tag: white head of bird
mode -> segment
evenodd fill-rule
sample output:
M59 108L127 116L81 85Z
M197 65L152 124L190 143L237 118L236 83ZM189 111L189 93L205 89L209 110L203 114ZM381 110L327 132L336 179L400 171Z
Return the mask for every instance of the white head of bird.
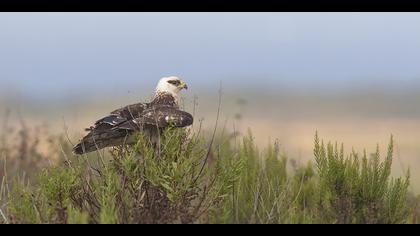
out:
M174 76L170 76L168 77L164 77L160 79L157 85L156 90L156 94L164 93L168 93L176 97L179 92L183 89L188 89L188 87L185 82L180 79L179 77Z

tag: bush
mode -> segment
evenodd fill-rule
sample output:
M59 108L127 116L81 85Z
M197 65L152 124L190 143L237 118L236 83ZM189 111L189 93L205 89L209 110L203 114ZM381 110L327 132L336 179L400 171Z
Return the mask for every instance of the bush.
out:
M241 166L239 161L230 163L229 168L223 168L219 165L209 166L203 163L207 150L202 138L187 133L181 130L168 129L162 135L160 148L156 150L150 146L144 137L139 136L137 145L133 148L123 147L112 150L110 156L98 155L96 164L92 164L92 157L86 157L68 162L63 166L53 168L42 171L38 178L37 184L33 186L25 186L21 183L15 187L9 198L9 211L11 222L16 223L181 223L208 222L205 214L224 200L235 178L235 169Z
M298 166L288 172L286 156L279 153L278 144L270 145L265 153L261 155L252 141L252 136L248 135L244 140L238 151L238 158L245 160L246 166L243 170L230 198L222 209L217 222L232 223L403 223L407 221L409 214L407 203L407 191L409 184L409 177L394 179L390 178L394 143L392 137L390 142L385 160L381 162L378 148L369 159L365 151L362 157L354 151L345 158L343 144L340 148L330 143L326 146L315 135L315 146L314 151L317 173L310 162L307 166Z
M2 209L3 222L16 223L404 223L416 217L408 211L407 200L408 178L390 179L393 148L393 140L391 140L385 160L381 161L378 150L368 158L365 151L362 156L354 151L345 157L343 146L329 144L325 146L316 134L314 151L315 157L315 166L310 162L305 165L297 164L281 152L277 141L261 152L254 143L251 133L243 138L241 144L237 145L229 137L221 136L209 149L205 138L201 135L178 129L166 129L160 138L159 148L153 148L144 137L139 136L137 144L133 147L120 147L112 149L109 154L100 152L88 156L67 158L63 165L44 169L33 185L17 180L7 195L7 205Z
M343 145L339 148L329 142L326 146L319 141L318 135L316 135L314 152L319 174L319 202L320 214L323 220L327 219L327 221L337 223L402 223L406 221L408 213L407 202L407 191L409 184L409 174L404 178L390 179L394 143L393 138L391 137L386 158L381 163L379 146L369 159L365 150L362 156L353 150L347 158L344 157Z

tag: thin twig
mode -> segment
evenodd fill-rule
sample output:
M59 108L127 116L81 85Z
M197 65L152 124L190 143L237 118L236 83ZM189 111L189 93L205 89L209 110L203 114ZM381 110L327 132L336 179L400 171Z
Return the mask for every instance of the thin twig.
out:
M60 148L66 163L72 170L73 168L71 164L71 162L68 157L63 148L62 144L60 142L59 144Z
M64 131L65 135L65 136L68 142L73 146L75 146L74 144L70 139L68 133L68 126L66 124L64 117L62 117L63 122L63 126L65 133Z
M218 107L216 119L214 129L210 143L205 159L197 176L193 182L194 185L198 179L201 175L207 162L210 155L212 146L214 141L219 119L221 107L222 89L222 84L220 81L219 94Z

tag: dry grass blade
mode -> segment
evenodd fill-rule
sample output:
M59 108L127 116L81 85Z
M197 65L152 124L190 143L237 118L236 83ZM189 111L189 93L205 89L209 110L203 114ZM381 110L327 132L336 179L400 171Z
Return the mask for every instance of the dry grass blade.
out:
M9 222L6 216L3 212L1 208L0 209L0 215L5 223L8 224L9 224Z

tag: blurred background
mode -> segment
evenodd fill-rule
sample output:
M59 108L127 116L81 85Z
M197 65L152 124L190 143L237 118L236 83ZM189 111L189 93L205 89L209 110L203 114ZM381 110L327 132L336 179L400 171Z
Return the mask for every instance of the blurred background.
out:
M410 166L414 191L420 192L420 87L420 13L0 13L0 132L6 136L12 126L43 127L54 133L65 133L74 144L84 133L83 129L112 110L131 103L149 101L159 78L170 75L180 76L191 88L182 94L182 102L186 110L194 113L196 120L195 129L200 119L206 128L212 127L215 121L219 87L222 86L222 112L220 126L243 133L249 128L261 147L277 139L285 153L300 161L312 160L313 138L317 129L323 139L344 142L346 150L375 151L377 143L384 151L392 133L398 143L394 163L394 174L399 175Z

